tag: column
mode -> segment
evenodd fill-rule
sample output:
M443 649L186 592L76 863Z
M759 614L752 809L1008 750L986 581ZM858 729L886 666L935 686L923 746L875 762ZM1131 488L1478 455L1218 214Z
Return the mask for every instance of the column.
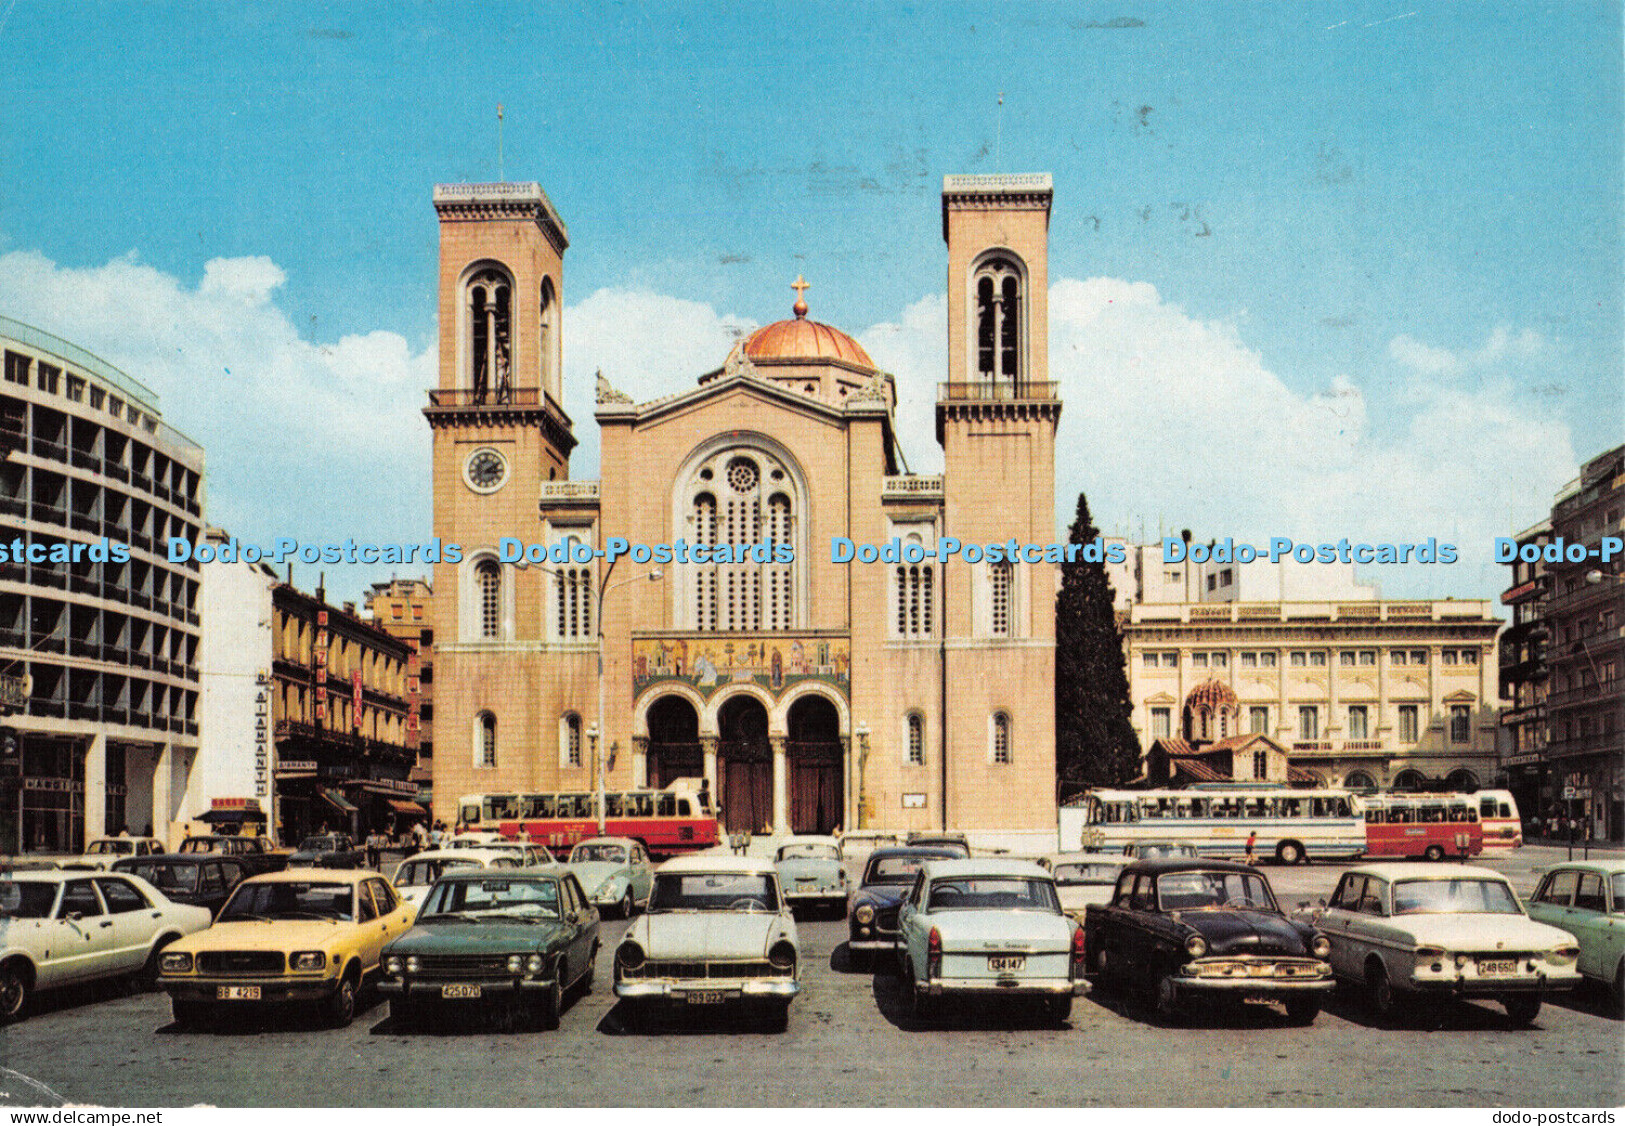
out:
M718 735L702 735L700 739L703 755L703 772L714 803L720 803L722 797L718 783L717 765Z
M632 788L637 789L647 788L647 758L649 742L649 738L645 736L633 736L632 741L633 748L632 767Z
M106 735L99 733L91 737L85 760L84 805L84 839L86 843L95 838L109 835L106 823Z
M789 831L788 769L787 758L787 735L770 735L770 742L772 750L773 774L773 827L775 835L786 835Z
M172 799L173 781L173 744L166 742L158 746L153 769L151 789L151 822L154 836L163 841L166 848L172 847L169 830L174 807Z

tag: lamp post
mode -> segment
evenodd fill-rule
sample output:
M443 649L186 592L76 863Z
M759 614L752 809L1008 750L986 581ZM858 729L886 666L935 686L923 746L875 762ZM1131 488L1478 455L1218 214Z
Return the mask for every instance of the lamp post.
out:
M857 827L860 831L866 828L866 764L869 753L870 730L866 722L860 721L855 730L858 739L859 749L858 764L859 768L858 789Z
M606 830L605 770L604 742L607 736L605 713L605 663L604 600L609 591L641 581L658 582L664 575L660 568L610 586L609 581L616 562L612 560L599 583L596 594L595 605L597 624L597 711L596 734L593 740L597 831L602 836Z

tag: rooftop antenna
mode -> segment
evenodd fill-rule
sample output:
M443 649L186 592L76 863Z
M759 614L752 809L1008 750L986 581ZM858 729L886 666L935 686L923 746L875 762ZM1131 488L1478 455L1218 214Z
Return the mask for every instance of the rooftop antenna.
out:
M503 156L502 139L503 105L499 103L497 107L497 123L498 159L499 169L498 182L505 182L503 174Z
M1004 92L999 92L997 101L998 109L996 116L996 139L995 162L995 172L1002 172L1002 107L1004 103Z

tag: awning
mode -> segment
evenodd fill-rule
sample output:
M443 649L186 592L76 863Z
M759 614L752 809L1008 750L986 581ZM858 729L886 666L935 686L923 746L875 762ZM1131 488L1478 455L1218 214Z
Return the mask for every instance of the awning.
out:
M199 815L196 820L212 824L235 824L247 821L263 823L267 820L264 813L258 810L238 809L211 809Z
M345 813L357 813L358 809L341 795L331 790L323 788L319 790L321 797L338 810Z
M398 813L423 817L428 817L428 812L422 806L414 802L399 800L390 800L388 804L392 810Z

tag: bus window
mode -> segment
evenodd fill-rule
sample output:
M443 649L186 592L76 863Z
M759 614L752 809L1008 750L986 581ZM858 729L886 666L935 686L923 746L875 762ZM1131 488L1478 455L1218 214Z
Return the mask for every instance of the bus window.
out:
M1276 816L1288 818L1300 818L1304 816L1304 800L1299 798L1278 798L1276 802Z
M678 809L678 816L689 817L695 816L692 801L687 797L676 798Z
M479 802L466 802L461 805L460 817L463 822L471 824L481 821L481 806Z
M623 795L618 793L606 793L604 797L606 817L620 817L624 815L625 800Z
M1379 807L1370 806L1366 808L1365 818L1368 824L1380 824L1384 822L1384 816L1386 811Z
M548 818L554 818L558 816L559 803L556 795L550 794L537 795L539 812L538 816Z
M543 811L543 802L551 803L551 795L526 794L520 798L520 817L525 818L534 818L551 817L550 813Z
M560 794L558 800L558 809L557 816L561 818L576 819L589 818L593 816L593 801L591 795L585 794Z
M676 815L677 802L674 794L667 792L662 792L654 796L656 803L656 816L669 817Z
M1247 818L1262 818L1268 816L1267 799L1250 799L1245 804Z
M1446 812L1444 807L1439 805L1426 805L1421 808L1418 821L1422 823L1442 823L1446 821Z
M486 820L493 821L516 818L517 814L517 800L516 795L491 795L486 798Z
M653 815L654 809L654 795L646 792L626 795L626 816L641 817L649 817Z
M1163 803L1166 799L1145 798L1141 803L1139 812L1142 819L1150 820L1161 819L1164 815Z
M1191 800L1189 808L1189 816L1194 819L1204 819L1210 817L1210 799L1203 797L1198 797Z

